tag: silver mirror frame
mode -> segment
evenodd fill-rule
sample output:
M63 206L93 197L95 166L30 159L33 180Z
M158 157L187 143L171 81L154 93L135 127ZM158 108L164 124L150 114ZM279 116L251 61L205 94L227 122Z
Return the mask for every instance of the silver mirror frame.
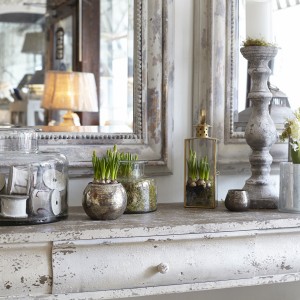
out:
M147 173L153 175L161 175L172 174L172 158L173 108L174 60L173 50L174 32L174 7L173 0L153 0L149 1L135 0L135 37L136 41L134 70L135 74L134 97L134 120L133 133L112 133L68 132L39 132L39 139L40 151L58 151L66 155L69 161L69 177L92 177L91 158L94 150L98 155L102 155L109 148L116 144L120 151L130 151L139 155L139 159L148 161Z
M237 59L240 45L238 39L238 0L202 0L194 2L194 66L193 99L193 116L192 121L195 126L199 121L199 114L202 109L206 109L207 119L207 123L212 124L212 136L219 139L218 148L218 166L222 174L235 174L249 172L249 155L251 151L250 147L246 143L243 133L234 132L233 120L234 104L238 101L237 97L238 63ZM287 160L287 144L277 143L271 148L271 154L273 157L273 163L272 168L278 171L278 162Z

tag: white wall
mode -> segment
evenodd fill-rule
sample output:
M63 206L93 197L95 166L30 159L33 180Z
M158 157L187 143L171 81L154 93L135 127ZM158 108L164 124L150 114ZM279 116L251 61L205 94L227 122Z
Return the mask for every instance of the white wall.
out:
M157 182L158 186L159 202L183 202L183 140L191 135L191 128L192 86L192 45L193 23L193 0L175 0L175 68L174 130L174 164L173 175L158 178ZM281 284L264 286L229 289L186 293L182 294L142 297L132 298L138 300L207 300L251 300L255 299L262 300L296 300L300 299L299 293L300 287L300 283L287 283ZM246 178L239 176L220 176L218 181L219 187L218 191L219 199L224 199L226 193L229 188L241 188ZM71 179L69 189L69 199L70 205L81 205L81 195L86 185L91 179Z

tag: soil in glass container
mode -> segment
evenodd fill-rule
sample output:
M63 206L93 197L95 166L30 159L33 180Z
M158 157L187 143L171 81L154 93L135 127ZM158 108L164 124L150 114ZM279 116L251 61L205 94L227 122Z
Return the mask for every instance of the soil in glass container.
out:
M207 184L192 184L188 182L186 185L186 205L189 206L194 206L206 208L213 208L214 206L214 187L213 183Z

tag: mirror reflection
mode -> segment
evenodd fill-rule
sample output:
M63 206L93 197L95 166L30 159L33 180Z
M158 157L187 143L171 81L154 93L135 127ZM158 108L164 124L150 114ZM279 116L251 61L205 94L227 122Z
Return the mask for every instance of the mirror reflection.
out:
M271 100L269 108L270 114L278 130L282 130L287 117L291 116L293 111L299 106L299 94L297 73L300 67L300 60L297 55L300 50L300 42L293 33L295 29L300 27L300 5L299 1L277 0L242 0L238 1L238 35L237 64L238 70L237 100L233 100L234 104L233 120L234 124L233 128L235 132L243 132L245 128L251 112L251 103L247 100L247 95L250 89L250 80L247 74L247 62L240 53L239 49L242 43L247 37L260 38L270 42L274 42L279 48L278 53L274 60L268 64L272 72L269 81L269 88L273 96Z
M101 0L100 47L100 125L105 126L114 125L122 128L122 132L132 132L133 124L133 56L134 47L133 24L133 0L125 1L113 0Z
M1 4L0 25L0 31L2 48L0 54L0 124L5 125L11 124L18 125L27 125L31 126L43 124L44 120L43 110L40 105L40 101L43 90L43 73L34 73L43 69L43 58L45 46L43 29L45 22L45 7L37 7L29 10L25 5L23 9L19 11L17 3L11 0L9 5Z
M69 131L68 127L59 128L63 123L65 114L69 112L76 113L79 119L75 126L85 125L87 129L78 129L79 131L104 132L133 132L134 90L133 84L134 68L134 0L101 0L99 7L99 21L98 40L99 46L98 57L93 59L98 62L98 71L93 73L95 78L96 85L97 103L89 108L87 104L87 95L93 92L94 87L86 91L77 100L82 103L75 105L73 101L68 106L61 100L59 104L49 106L44 98L45 76L47 69L76 74L85 61L81 56L85 46L83 32L79 26L85 26L80 19L80 10L78 17L70 5L65 5L58 9L53 9L55 1L44 0L34 1L11 0L0 4L0 33L3 46L0 57L0 125L35 126L46 126L46 131ZM80 1L71 1L78 6ZM69 90L66 84L63 90ZM57 79L62 84L62 79ZM77 30L75 24L79 24Z

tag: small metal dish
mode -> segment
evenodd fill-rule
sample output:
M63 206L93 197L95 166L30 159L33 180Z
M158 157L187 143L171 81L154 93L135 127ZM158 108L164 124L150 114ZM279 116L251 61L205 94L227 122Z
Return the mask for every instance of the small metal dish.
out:
M248 193L246 190L238 189L229 189L225 199L225 206L228 210L233 211L244 211L248 210L250 205L250 201Z

